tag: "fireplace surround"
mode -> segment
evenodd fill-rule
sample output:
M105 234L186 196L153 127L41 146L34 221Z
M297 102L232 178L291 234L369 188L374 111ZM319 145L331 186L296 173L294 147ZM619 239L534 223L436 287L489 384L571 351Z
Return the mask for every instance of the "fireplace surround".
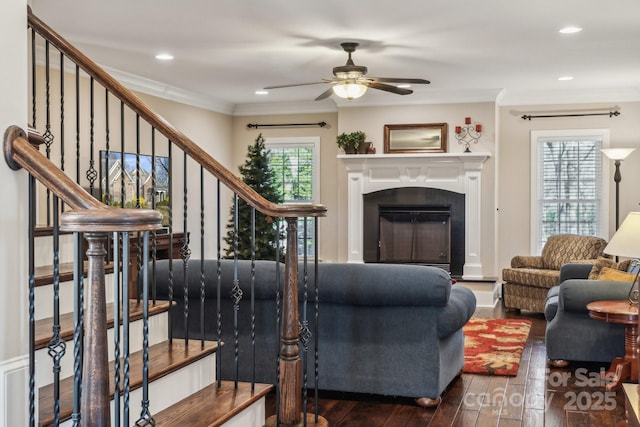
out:
M348 205L347 234L348 262L359 263L369 261L369 254L365 255L365 246L364 241L365 227L370 228L370 223L365 218L365 195L391 189L432 189L443 190L461 195L464 199L464 246L461 278L467 280L480 280L484 278L481 253L481 235L482 229L481 206L481 181L483 164L490 157L490 153L436 153L400 154L337 155L345 166L347 173L347 201ZM421 204L429 206L433 205L432 200ZM461 245L454 245L459 251ZM435 194L432 190L426 193Z

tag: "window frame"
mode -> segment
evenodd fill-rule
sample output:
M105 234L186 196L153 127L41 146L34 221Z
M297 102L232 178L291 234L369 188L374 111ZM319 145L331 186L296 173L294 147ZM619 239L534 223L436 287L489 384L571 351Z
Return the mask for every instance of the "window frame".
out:
M601 149L609 148L610 138L610 129L566 129L562 130L545 130L531 131L530 138L531 157L530 220L530 254L540 255L542 248L538 239L541 230L540 205L542 189L541 184L541 166L539 161L540 149L541 144L550 140L570 140L597 139L601 141ZM599 217L599 236L608 240L609 230L609 191L610 165L607 157L600 152L601 170L600 192L601 200L598 211Z
M283 148L306 147L311 147L313 155L312 174L312 200L306 201L284 202L284 204L306 204L319 203L320 193L320 136L308 136L306 137L286 137L264 138L265 149L268 151L272 148ZM314 240L319 238L319 234L317 237L313 229L308 229L307 232L312 234L307 234L307 239L310 239L312 252L315 251L316 244L320 244ZM302 218L298 218L298 225L299 227L297 241L304 232L303 231L301 222ZM309 224L311 218L307 218L307 224ZM298 257L302 256L298 250ZM309 255L307 252L308 257L314 254Z

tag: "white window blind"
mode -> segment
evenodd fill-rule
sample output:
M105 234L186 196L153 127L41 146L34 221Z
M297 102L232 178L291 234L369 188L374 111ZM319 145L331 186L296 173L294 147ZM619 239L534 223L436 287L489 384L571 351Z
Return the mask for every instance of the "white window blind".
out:
M532 196L536 196L532 203L532 247L532 253L540 253L549 236L557 234L603 235L606 213L603 207L603 156L600 150L607 145L606 132L600 131L593 132L575 131L574 133L562 132L532 135L532 154L534 179L532 179Z

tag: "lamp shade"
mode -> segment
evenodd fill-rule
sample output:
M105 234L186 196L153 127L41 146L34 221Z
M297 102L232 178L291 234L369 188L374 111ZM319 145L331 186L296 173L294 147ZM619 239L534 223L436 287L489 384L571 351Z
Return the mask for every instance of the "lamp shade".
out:
M333 92L338 96L350 100L363 96L367 89L367 86L361 84L348 82L344 83L337 84L333 86Z
M606 149L601 149L601 152L607 157L612 160L623 160L631 154L635 149L633 148L608 148Z
M604 253L617 256L629 258L640 258L640 212L630 212L620 226L605 248Z

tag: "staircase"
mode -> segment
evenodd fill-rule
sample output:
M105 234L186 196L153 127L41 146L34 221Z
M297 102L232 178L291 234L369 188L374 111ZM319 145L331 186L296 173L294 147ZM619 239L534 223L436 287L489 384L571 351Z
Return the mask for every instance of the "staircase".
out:
M14 126L5 132L4 154L12 170L23 168L30 173L29 275L31 426L128 425L201 426L326 425L322 417L304 415L301 396L297 288L297 221L326 215L323 205L278 205L268 202L96 65L28 10L31 31L32 101L32 129L28 133ZM244 199L254 210L287 222L285 265L289 272L282 294L281 332L283 347L278 369L280 382L276 385L220 379L216 353L233 343L213 342L197 337L173 338L169 316L189 314L175 313L173 301L155 301L152 267L159 257L174 258L176 275L199 264L191 258L190 235L200 239L199 258L204 259L208 242L217 242L216 258L221 256L221 223L226 220L228 209L222 204L232 196L235 204ZM97 171L99 152L135 153L136 173L119 174L119 194L109 194L110 187L101 185L111 172ZM140 158L146 155L153 160L162 155L169 159L170 187L159 189L155 165L147 175L140 173ZM275 390L278 415L265 421L265 395ZM210 210L205 205L212 187L216 189L215 206ZM160 235L169 241L167 254L159 252ZM97 104L105 105L101 116L95 113ZM178 233L187 238L173 241ZM103 201L117 200L108 207ZM52 69L52 57L59 66ZM53 103L53 91L60 100ZM242 232L236 223L234 234ZM80 92L89 92L88 100Z

